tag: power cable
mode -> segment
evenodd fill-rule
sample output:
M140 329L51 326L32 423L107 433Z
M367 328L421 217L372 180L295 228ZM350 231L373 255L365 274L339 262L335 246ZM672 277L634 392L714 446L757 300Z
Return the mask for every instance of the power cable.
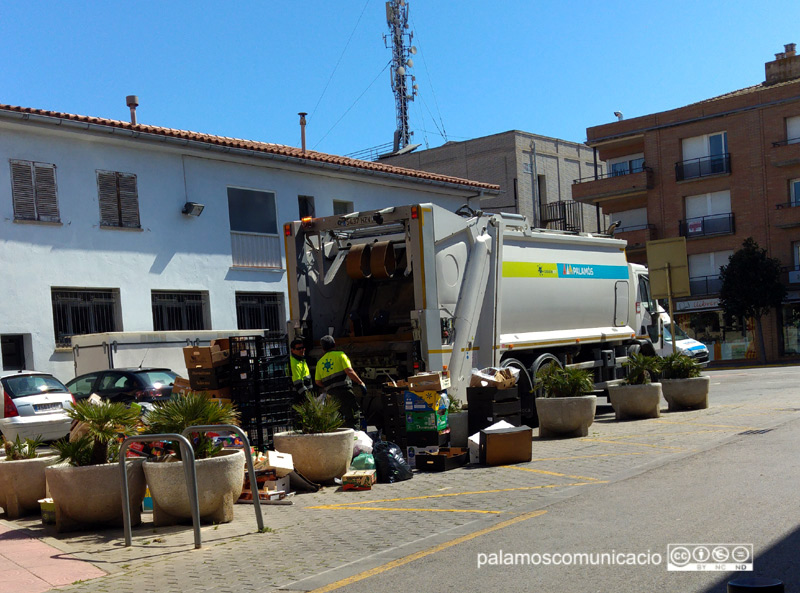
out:
M364 6L354 27L336 64L323 90L308 119L310 121L313 117L333 78L337 69L340 64L357 28L370 1L371 0L366 0Z
M392 61L390 60L366 88L354 101L351 105L333 125L317 142L311 149L315 150L317 146L321 143L349 112L363 96L374 84L387 68L391 65Z

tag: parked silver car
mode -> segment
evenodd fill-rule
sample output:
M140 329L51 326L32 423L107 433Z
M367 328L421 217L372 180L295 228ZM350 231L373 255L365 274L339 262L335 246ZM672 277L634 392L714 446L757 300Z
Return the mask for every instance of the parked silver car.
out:
M62 438L69 433L71 421L66 412L74 402L73 396L61 382L50 374L34 371L0 371L0 393L3 405L0 420L0 431L7 440L14 441L18 435L21 439L38 437L46 441Z

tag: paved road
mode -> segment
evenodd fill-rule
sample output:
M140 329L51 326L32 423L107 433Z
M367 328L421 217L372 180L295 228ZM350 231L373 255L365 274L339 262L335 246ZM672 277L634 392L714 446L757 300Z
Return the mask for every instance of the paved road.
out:
M134 531L134 546L125 549L120 530L57 535L34 520L2 522L3 527L26 528L28 534L109 574L58 590L81 592L203 592L296 590L389 591L403 589L480 591L485 589L560 591L722 591L729 573L673 573L662 565L577 567L477 566L479 555L501 550L532 553L620 551L666 554L667 543L740 541L755 544L755 570L798 584L797 568L784 559L797 542L798 506L794 490L800 471L793 454L800 442L800 367L709 372L712 378L711 408L705 410L663 414L660 419L616 423L610 414L599 415L587 438L533 442L533 460L526 464L496 468L468 467L440 474L420 474L405 483L378 486L369 492L341 492L333 488L296 496L294 506L265 508L266 533L257 533L252 506L238 505L233 523L203 528L203 549L193 550L191 527L154 529L149 522Z

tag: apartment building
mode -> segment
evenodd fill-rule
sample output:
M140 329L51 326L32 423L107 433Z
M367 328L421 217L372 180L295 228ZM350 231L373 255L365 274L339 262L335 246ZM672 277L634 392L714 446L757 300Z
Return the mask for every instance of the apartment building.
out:
M766 75L763 83L675 109L587 128L587 143L607 165L607 170L581 179L571 188L574 201L602 207L604 213L620 223L615 236L628 240L628 260L646 264L646 241L674 237L686 237L691 296L676 300L676 320L689 335L707 344L713 361L745 360L757 357L752 320L725 322L719 304L719 269L748 236L784 264L788 296L780 308L763 321L768 360L777 361L800 357L800 125L800 59L791 43L765 66Z
M50 372L66 382L74 376L71 335L116 331L220 330L255 329L285 332L287 287L282 223L306 216L344 215L354 211L398 205L431 202L454 210L480 194L497 194L494 185L285 146L95 117L0 104L0 212L0 256L4 297L0 301L0 340L3 370L26 368Z
M595 165L593 151L584 144L513 130L488 136L457 142L448 142L436 148L380 157L381 162L399 166L478 180L499 185L501 194L493 196L486 196L479 202L482 209L495 212L511 212L525 215L533 226L582 232L595 232L607 229L607 217L603 217L598 208L574 202L571 195L571 186L574 180L594 173ZM597 166L602 174L605 165L598 162Z

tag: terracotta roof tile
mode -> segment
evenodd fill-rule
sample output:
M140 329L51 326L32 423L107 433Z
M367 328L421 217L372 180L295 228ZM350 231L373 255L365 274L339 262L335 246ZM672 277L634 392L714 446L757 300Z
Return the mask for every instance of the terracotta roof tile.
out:
M470 180L444 175L323 153L277 144L261 142L142 124L133 124L123 121L24 107L0 104L0 111L6 111L36 115L87 123L168 137L182 138L198 142L233 148L251 150L262 153L281 155L308 161L333 164L357 170L371 171L394 175L463 186L469 188L487 190L491 192L499 192L499 185Z

